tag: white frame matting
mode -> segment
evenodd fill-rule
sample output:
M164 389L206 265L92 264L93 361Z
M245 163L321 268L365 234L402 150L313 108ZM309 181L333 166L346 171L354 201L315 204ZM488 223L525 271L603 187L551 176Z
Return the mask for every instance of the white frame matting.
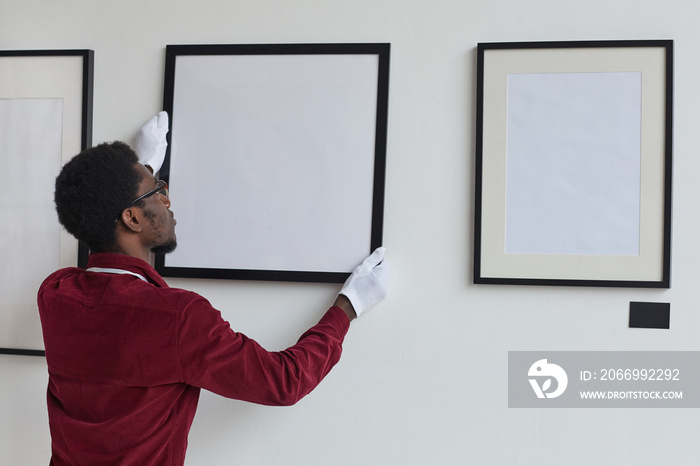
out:
M613 41L601 42L482 43L478 45L477 158L474 283L650 287L670 287L672 41Z
M44 279L58 268L78 265L78 241L59 226L53 200L55 179L63 164L90 144L91 132L93 52L89 50L34 50L30 51L0 51L0 169L0 214L14 220L0 237L2 256L0 263L0 277L4 290L0 295L0 354L43 355L43 341L36 301L37 290Z

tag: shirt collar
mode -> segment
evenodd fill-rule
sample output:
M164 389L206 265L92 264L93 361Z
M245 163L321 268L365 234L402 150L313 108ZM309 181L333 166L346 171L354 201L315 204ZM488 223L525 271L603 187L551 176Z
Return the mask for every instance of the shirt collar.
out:
M87 268L94 267L123 269L143 276L149 281L159 287L168 288L167 284L151 265L141 259L123 254L115 253L94 253L89 256Z

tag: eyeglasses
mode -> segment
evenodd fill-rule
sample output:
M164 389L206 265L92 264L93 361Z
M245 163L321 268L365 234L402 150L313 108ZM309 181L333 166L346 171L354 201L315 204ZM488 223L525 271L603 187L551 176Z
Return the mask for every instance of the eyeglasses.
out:
M166 182L162 180L158 180L155 188L138 197L127 205L125 208L127 208L135 204L141 200L151 196L157 193L162 195L167 199L169 199L168 186Z
M162 180L158 180L155 188L138 197L124 207L122 211L127 208L132 206L140 201L153 195L157 193L163 196L167 200L169 199L168 186L166 182ZM117 223L121 214L121 211L120 214L115 220L115 223Z

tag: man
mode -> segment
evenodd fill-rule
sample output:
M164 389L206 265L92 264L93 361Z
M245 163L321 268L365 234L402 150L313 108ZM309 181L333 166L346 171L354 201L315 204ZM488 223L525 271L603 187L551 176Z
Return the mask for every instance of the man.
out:
M86 269L70 268L57 271L42 283L38 296L49 374L48 400L53 465L183 465L188 433L194 416L201 387L226 397L269 405L292 405L312 390L340 359L343 340L351 320L385 297L389 270L380 247L353 271L333 305L315 326L303 334L296 345L280 352L269 352L242 334L234 332L207 300L195 293L169 287L148 262L150 252L171 252L176 246L175 221L166 185L152 175L161 165L148 169L125 143L115 142L84 150L64 166L56 181L55 200L60 222L72 234L87 243L92 252Z

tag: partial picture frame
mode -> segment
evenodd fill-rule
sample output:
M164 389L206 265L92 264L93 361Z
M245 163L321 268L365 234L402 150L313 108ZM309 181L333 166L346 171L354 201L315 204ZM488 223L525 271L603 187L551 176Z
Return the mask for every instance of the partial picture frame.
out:
M169 113L168 151L158 177L168 182L172 206L177 222L177 248L171 254L155 256L155 268L163 277L176 277L333 283L342 283L373 249L382 245L390 51L389 43L334 44L251 44L167 45L163 109Z
M73 156L91 145L94 54L93 50L0 50L0 191L0 211L4 218L13 218L0 235L2 258L0 265L0 281L4 289L0 295L0 354L41 356L45 354L36 297L39 286L47 276L59 268L78 265L82 256L87 256L87 249L61 227L56 214L53 200L55 179L63 165Z
M474 284L595 286L608 287L670 288L671 224L673 69L673 40L636 40L632 41L594 41L479 43L477 47L477 97L474 250Z

